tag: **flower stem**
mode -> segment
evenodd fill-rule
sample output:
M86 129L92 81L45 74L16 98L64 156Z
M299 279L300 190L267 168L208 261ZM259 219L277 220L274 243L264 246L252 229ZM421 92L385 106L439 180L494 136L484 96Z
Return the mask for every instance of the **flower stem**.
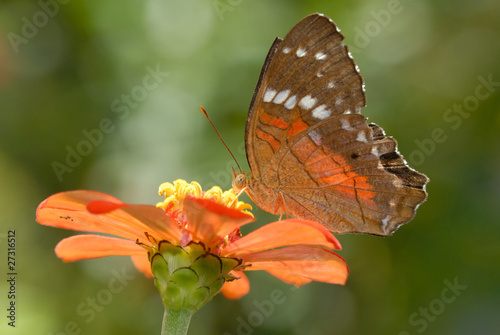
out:
M194 311L187 310L183 309L179 310L172 310L165 308L164 316L163 319L161 335L186 335L189 327L190 321L194 313Z

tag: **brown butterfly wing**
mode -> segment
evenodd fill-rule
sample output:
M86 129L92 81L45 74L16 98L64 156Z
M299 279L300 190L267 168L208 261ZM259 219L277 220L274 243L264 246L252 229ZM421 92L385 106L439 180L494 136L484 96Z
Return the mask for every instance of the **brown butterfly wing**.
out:
M259 206L268 211L321 222L335 233L365 233L379 235L389 235L402 224L411 220L418 205L426 199L425 185L428 181L427 177L409 168L397 150L397 143L393 138L387 137L379 126L372 124L368 125L359 110L366 105L362 78L346 47L342 43L343 36L332 21L318 13L307 17L297 24L283 40L276 39L266 59L250 108L246 129L246 145L247 155L253 178L248 184L248 193Z

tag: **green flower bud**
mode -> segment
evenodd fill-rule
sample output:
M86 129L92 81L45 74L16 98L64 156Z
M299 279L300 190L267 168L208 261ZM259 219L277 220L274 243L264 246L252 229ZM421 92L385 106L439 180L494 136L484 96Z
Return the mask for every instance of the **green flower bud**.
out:
M219 257L207 251L202 243L191 243L185 246L175 246L167 241L161 241L158 246L150 256L151 266L155 285L159 291L166 309L173 311L190 311L194 312L211 300L220 290L225 282L235 279L229 273L241 264L239 259Z

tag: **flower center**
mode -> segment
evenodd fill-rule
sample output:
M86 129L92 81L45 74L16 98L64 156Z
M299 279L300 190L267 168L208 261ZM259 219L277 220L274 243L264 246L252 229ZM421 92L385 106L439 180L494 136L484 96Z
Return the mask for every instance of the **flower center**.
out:
M237 196L233 189L226 191L222 191L221 187L215 186L207 191L203 191L199 183L195 182L187 183L185 180L179 179L171 183L167 182L160 185L159 190L159 196L165 196L165 200L156 204L156 207L164 209L167 215L178 222L180 227L184 227L186 223L185 216L183 212L183 201L188 196L204 199L209 199L217 203L233 209L239 210L245 213L253 216L248 210L252 210L252 206L242 201L238 201Z
M178 226L182 231L182 235L180 239L180 245L184 246L192 241L191 231L183 207L185 197L192 197L200 199L208 199L229 208L238 210L253 217L253 214L248 211L252 209L252 206L242 201L238 201L237 196L233 189L226 191L222 191L221 187L215 186L207 191L203 191L199 183L195 182L187 183L185 180L179 179L171 183L167 182L160 185L159 190L159 195L165 197L165 200L156 204L156 207L163 209L168 217L177 222ZM210 241L209 246L210 250L216 254L220 254L221 250L228 245L241 237L240 229L236 229L223 238L216 241Z

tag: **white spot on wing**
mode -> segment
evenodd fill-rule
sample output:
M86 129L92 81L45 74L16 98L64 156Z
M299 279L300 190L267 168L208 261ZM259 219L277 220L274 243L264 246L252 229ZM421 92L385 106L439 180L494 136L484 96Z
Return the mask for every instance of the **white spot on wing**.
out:
M366 144L367 140L365 133L362 131L360 131L357 136L356 139L356 140L360 142L365 142Z
M313 130L308 133L308 135L315 144L319 146L322 144L321 137L321 135L317 133L317 132Z
M321 13L318 13L318 15L325 18L329 20L330 23L334 25L337 31L338 32L340 33L341 31L340 30L335 24L332 19L328 17Z
M285 47L285 49L284 47L282 51L284 54L288 54L290 52L290 48L288 47Z
M352 111L348 109L344 111L343 114L352 114Z
M315 57L316 60L322 60L326 58L326 54L325 54L322 52L317 52L314 57Z
M274 90L270 88L268 88L265 93L264 96L263 101L266 102L271 102L274 97L275 96L277 92Z
M311 109L315 104L316 103L316 99L313 98L309 95L308 95L304 97L299 101L299 106L307 110Z
M297 57L302 57L306 55L307 54L306 50L300 47L299 47L296 52Z
M383 219L380 221L383 223L383 227L382 227L385 233L386 231L387 233L388 224L391 217L389 215L387 216Z
M318 106L312 111L313 118L314 117L321 120L327 118L331 115L331 111L327 110L325 104Z
M341 124L341 128L345 130L349 131L354 129L349 123L348 119L340 119Z
M397 187L402 187L403 185L404 184L400 181L393 181L392 184ZM391 202L390 200L389 202Z
M290 110L294 108L297 102L297 98L296 95L293 95L285 102L284 107Z
M284 102L287 98L290 93L290 92L289 88L288 90L284 90L278 93L275 97L273 101L273 103L278 104L280 104Z
M327 88L333 88L334 87L336 82L334 81L330 82L327 86Z
M371 154L377 157L379 157L380 153L379 155L378 148L375 146L373 146L371 150Z

